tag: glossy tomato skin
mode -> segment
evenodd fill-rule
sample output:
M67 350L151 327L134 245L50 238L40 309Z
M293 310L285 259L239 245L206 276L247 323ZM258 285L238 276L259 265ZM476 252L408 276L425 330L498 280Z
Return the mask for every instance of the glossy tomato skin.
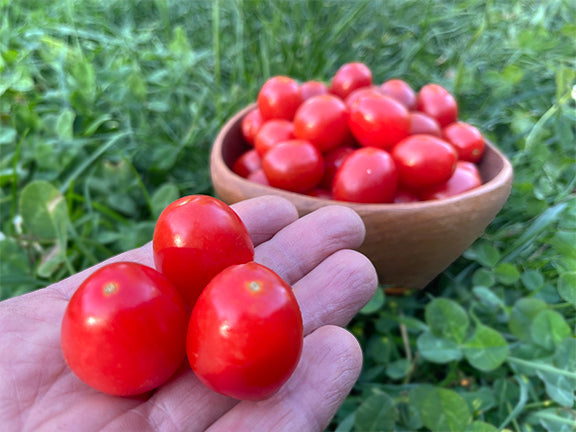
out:
M295 138L294 131L294 125L291 121L279 119L274 119L265 122L261 127L255 138L254 146L258 153L262 157L271 148L278 143Z
M324 174L320 183L319 182L319 187L326 189L331 191L334 177L336 173L346 158L355 151L355 148L348 146L341 146L324 153Z
M348 94L345 100L345 103L349 109L351 107L358 102L357 101L366 96L382 95L384 94L379 86L371 86L367 87L363 87L355 90Z
M307 81L301 84L300 87L302 99L304 101L311 98L315 96L327 94L329 93L327 85L323 82L317 81L311 80L313 81Z
M101 267L89 276L80 286L71 298L64 315L61 330L61 343L64 357L71 370L88 385L104 393L120 396L138 395L154 389L168 380L185 360L186 331L189 315L183 298L163 275L151 268L134 262L118 262Z
M356 89L372 85L372 72L368 66L360 62L352 62L343 65L339 68L333 77L330 84L329 91L344 100L350 93Z
M197 377L208 387L217 392L233 398L244 400L259 400L267 398L279 390L294 372L301 355L303 343L303 327L300 309L291 288L273 271L262 265L252 262L229 267L214 278L201 295L191 315L187 338L187 353L190 364Z
M387 96L374 94L362 97L350 107L349 116L349 126L352 133L360 145L364 146L375 147L387 150L391 148L401 140L410 134L410 119L408 110L399 102Z
M440 139L430 135L411 135L396 145L393 149L391 153L398 169L400 184L410 191L420 190L441 184L449 179L455 169L457 160L457 153L451 145Z
M304 140L295 139L279 143L267 152L264 156L262 162L262 168L271 186L282 189L295 192L303 193L317 186L322 178L324 170L324 164L322 156L316 147L309 142Z
M458 116L458 108L456 100L450 92L438 84L431 83L423 86L417 94L416 105L416 110L423 112L433 118L436 119L442 128L456 121Z
M166 207L157 220L153 237L153 254L156 268L166 276L183 296L188 305L191 309L200 293L211 279L222 270L230 265L248 262L254 259L254 247L248 231L239 217L228 205L213 197L202 195L191 195L176 200Z
M413 110L416 105L416 94L412 88L408 83L403 80L399 79L390 79L383 83L380 87L383 93L384 94L396 100L401 103L409 110Z
M388 152L374 147L367 147L356 150L346 158L336 173L333 182L332 195L335 200L364 203L385 203L392 202L398 183L398 176L395 164Z
M443 199L458 195L465 192L478 187L482 184L479 172L474 164L466 161L458 161L455 171L448 181L430 189L424 191L420 194L421 200L436 200Z
M433 118L423 113L416 111L410 112L411 131L410 132L411 135L422 134L427 134L435 136L439 138L443 137L441 128L437 121Z
M297 138L308 141L318 148L319 152L325 152L340 146L346 142L350 133L348 126L348 118L346 105L341 99L333 95L328 94L313 97L304 102L297 110L294 119L294 133Z
M261 168L261 158L258 153L256 149L252 148L241 155L234 163L232 168L233 172L237 174L242 177L246 178L252 173L257 170Z
M456 122L447 126L443 131L443 136L445 140L454 146L458 153L460 160L476 163L480 160L484 152L485 146L484 139L480 131L475 127L465 122Z
M286 76L275 76L266 81L260 90L257 99L257 104L262 116L265 120L278 119L292 120L297 109L303 101L299 83L295 80Z
M252 110L242 119L241 128L243 136L246 142L251 145L254 145L254 141L257 134L264 121L261 114L259 109L257 108Z

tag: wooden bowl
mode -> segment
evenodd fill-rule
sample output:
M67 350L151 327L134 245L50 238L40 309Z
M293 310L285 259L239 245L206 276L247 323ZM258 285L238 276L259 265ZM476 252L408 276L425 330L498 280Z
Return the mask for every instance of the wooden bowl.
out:
M422 289L453 262L478 238L504 205L510 193L513 179L513 168L504 155L488 141L479 168L484 184L477 188L457 196L441 200L402 204L361 204L322 199L282 190L252 182L237 175L231 171L232 164L248 147L242 137L241 120L256 105L251 105L236 113L222 128L215 141L211 153L211 175L216 195L228 204L263 195L277 195L290 200L302 216L324 206L337 204L352 208L360 215L366 225L366 238L359 250L374 263L381 284L398 289Z

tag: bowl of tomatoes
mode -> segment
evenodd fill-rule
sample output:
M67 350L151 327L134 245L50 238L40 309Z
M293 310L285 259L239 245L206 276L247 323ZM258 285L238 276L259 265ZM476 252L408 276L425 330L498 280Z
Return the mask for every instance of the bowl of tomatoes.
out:
M459 118L457 102L448 90L435 83L426 84L416 91L403 79L392 78L379 85L374 84L370 69L362 63L349 63L342 66L327 84L319 81L299 82L287 76L271 77L260 89L256 102L245 107L228 120L215 139L210 158L212 180L216 195L228 204L263 195L276 195L291 200L301 216L327 205L344 205L358 212L366 227L366 238L359 250L371 260L377 271L380 283L392 290L422 289L459 257L484 231L506 202L512 186L513 170L506 156L475 127Z

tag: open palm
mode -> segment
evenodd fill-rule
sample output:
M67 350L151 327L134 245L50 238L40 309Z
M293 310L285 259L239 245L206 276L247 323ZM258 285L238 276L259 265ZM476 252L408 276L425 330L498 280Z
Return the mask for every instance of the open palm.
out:
M275 430L321 431L326 427L358 377L362 361L361 351L355 338L342 328L372 296L376 287L376 274L370 262L362 255L350 249L360 246L364 236L364 227L359 217L349 209L337 206L327 207L300 218L291 203L279 198L261 197L232 206L247 226L256 247L255 260L271 268L293 286L303 316L305 340L302 357L295 373L281 390L270 398L259 402L238 401L218 394L203 386L186 363L165 385L152 392L136 397L114 397L95 391L76 378L66 365L61 351L59 337L61 320L69 298L82 281L101 264L48 287L26 295L0 302L0 415L4 431L98 431L103 430L140 431L260 431ZM116 256L105 262L128 260L153 266L151 244Z

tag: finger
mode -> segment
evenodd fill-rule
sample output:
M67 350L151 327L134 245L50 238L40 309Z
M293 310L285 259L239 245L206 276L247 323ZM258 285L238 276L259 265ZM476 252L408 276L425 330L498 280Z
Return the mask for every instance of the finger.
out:
M352 388L358 377L362 366L362 353L359 344L351 334L342 328L331 326L323 326L305 338L302 357L294 374L284 386L274 395L268 399L259 402L245 401L239 403L210 427L208 431L212 432L237 431L296 431L303 432L324 430Z
M298 219L298 213L293 204L287 200L279 197L269 196L260 197L240 202L231 206L243 221L255 245L269 239L278 231ZM53 285L53 287L62 299L69 299L78 286L94 271L103 266L114 262L127 261L135 262L155 268L153 256L152 243L148 242L144 246L130 250L110 258L102 262Z
M361 245L365 234L365 227L360 217L352 210L346 207L332 205L317 210L303 217L281 230L268 241L256 248L255 260L277 272L287 283L292 284L301 278L331 254L341 249L353 249Z
M352 250L341 250L331 255L294 285L294 291L302 313L305 335L327 324L345 326L356 314L373 296L378 285L376 272L373 265L364 255Z
M263 196L235 203L231 206L240 217L244 223L250 235L255 246L270 239L281 229L298 219L298 213L296 207L289 201L283 198L274 196Z

